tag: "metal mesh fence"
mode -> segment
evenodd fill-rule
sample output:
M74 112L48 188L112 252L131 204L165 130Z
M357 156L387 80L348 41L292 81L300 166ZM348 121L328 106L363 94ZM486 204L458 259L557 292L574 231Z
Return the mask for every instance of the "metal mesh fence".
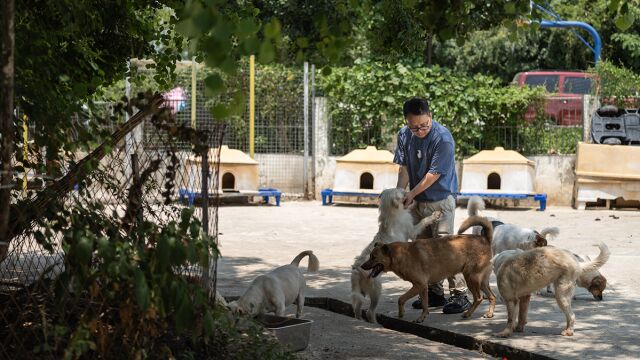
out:
M14 236L9 245L7 255L0 258L0 341L0 359L18 359L76 357L98 354L105 358L124 358L135 355L122 350L130 347L153 348L158 340L168 344L176 341L159 319L172 308L171 299L161 308L147 309L138 314L138 307L144 309L144 300L172 289L154 289L153 269L166 251L167 232L174 235L173 251L185 251L184 260L157 273L184 279L188 283L215 291L216 255L205 249L205 258L194 259L193 254L203 254L196 248L196 232L211 236L214 242L217 231L218 156L225 126L210 124L209 129L195 132L179 127L178 122L163 122L156 114L144 118L145 137L140 137L125 127L139 117L134 117L124 126L118 126L112 138L90 154L77 154L77 159L68 159L67 174L42 190L30 190L25 198L16 192L12 215ZM195 208L187 208L184 190L213 195L199 198ZM166 282L174 287L182 283ZM193 235L193 245L186 240ZM184 287L185 296L191 293Z
M558 154L574 154L577 147L577 143L583 140L583 97L567 97L549 96L539 114L532 108L524 114L522 119L516 119L517 125L481 125L481 135L473 144L474 150L461 155L469 156L480 150L491 149L498 146L518 151L525 155ZM343 118L332 118L329 133L330 155L341 156L353 150L371 145L393 151L393 144L384 138L386 133L388 139L394 139L397 129L385 129L383 119L361 119L362 114L355 112L342 111ZM466 147L458 146L458 148L470 148Z

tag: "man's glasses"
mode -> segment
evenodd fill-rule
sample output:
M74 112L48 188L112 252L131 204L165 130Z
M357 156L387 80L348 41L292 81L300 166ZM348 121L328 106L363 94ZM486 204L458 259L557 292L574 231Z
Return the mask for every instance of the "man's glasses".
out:
M427 124L423 124L417 127L408 127L409 129L412 133L416 133L420 131L428 131L431 127L431 123Z

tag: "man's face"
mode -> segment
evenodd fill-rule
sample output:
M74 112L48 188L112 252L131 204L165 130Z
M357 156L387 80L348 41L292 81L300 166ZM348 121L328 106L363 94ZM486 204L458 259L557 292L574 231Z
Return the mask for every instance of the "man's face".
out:
M406 116L407 125L413 134L414 135L420 138L426 137L432 127L432 118L430 114L417 115L409 114Z

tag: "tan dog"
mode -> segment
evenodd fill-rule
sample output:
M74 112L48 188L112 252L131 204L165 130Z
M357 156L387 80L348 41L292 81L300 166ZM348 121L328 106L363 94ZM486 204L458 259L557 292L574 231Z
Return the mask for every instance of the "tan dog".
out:
M428 284L435 283L459 273L463 274L467 285L473 297L473 305L463 314L463 318L469 318L483 300L481 292L485 294L490 301L490 305L485 317L489 318L493 317L496 299L489 285L489 279L491 272L491 248L492 228L491 224L487 219L480 217L469 217L462 224L457 235L450 235L432 239L422 239L408 243L396 242L389 244L378 244L371 253L369 260L362 265L363 269L372 271L371 276L376 277L382 272L392 271L401 278L412 283L413 287L398 299L398 317L404 317L404 306L407 301L419 294L422 298L423 309L421 314L414 322L422 322L428 314ZM472 226L481 225L487 234L486 236L460 234Z
M236 301L230 302L229 307L234 314L242 316L253 316L264 313L273 312L278 316L285 316L285 307L296 302L297 308L296 317L298 318L302 316L305 299L304 292L306 288L306 282L301 270L299 268L299 263L304 256L309 256L308 272L316 272L319 268L319 262L317 257L309 250L302 252L292 260L290 264L279 267L266 274L256 277L244 294Z
M362 319L362 306L365 301L365 296L369 297L371 302L366 314L369 322L376 323L376 310L382 291L381 279L377 277L372 278L369 271L365 271L360 267L368 258L375 245L379 243L405 242L409 240L413 240L428 226L439 220L441 212L437 212L414 225L410 210L404 208L403 201L406 190L391 188L383 191L380 197L378 224L379 228L374 238L354 261L351 274L351 297L354 314L357 319Z
M591 293L595 300L602 301L603 299L604 291L607 285L607 281L605 277L601 274L599 270L595 270L585 273L581 273L581 275L577 278L576 282L578 286L587 289ZM590 261L590 258L581 256L576 254L573 254L576 259L581 263L586 263L584 262ZM553 293L552 284L547 285L547 293Z
M596 270L606 263L610 254L608 248L603 242L598 245L600 253L595 260L581 265L576 259L571 252L553 247L542 247L524 251L519 249L506 251L496 255L492 261L497 278L498 289L503 300L507 307L508 314L507 325L505 329L496 335L503 337L509 337L513 331L522 332L526 323L528 309L531 293L545 286L550 283L554 284L556 301L566 317L566 328L560 333L564 336L573 336L575 316L571 308L572 299L577 279L580 275Z

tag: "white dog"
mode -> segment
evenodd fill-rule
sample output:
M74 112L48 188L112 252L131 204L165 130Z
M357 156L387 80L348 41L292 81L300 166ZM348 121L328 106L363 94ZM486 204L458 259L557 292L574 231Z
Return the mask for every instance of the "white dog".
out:
M599 244L600 253L596 259L587 263L579 263L571 252L553 247L540 247L525 251L518 249L505 251L496 255L492 259L494 270L497 276L497 283L501 298L507 307L508 317L506 329L496 335L503 337L509 337L513 331L522 332L526 323L529 304L531 293L553 282L556 291L555 296L558 305L565 315L566 321L566 328L560 333L564 336L573 336L575 316L571 308L572 299L576 284L577 278L583 274L595 271L605 264L609 257L610 253L604 242Z
M415 240L420 233L428 226L438 221L442 213L436 212L431 216L421 220L418 224L413 225L413 218L409 209L404 209L403 202L405 190L394 188L384 190L380 196L379 213L379 230L373 239L355 260L352 266L351 281L352 290L351 299L356 319L362 319L362 306L365 300L365 296L369 296L371 303L367 312L367 320L376 323L376 310L382 290L380 277L370 278L370 271L362 270L361 265L367 261L376 243L406 242L410 239Z
M305 298L304 293L306 286L305 279L299 267L299 263L304 256L309 256L309 263L307 272L316 272L319 268L319 262L316 256L309 250L302 252L294 258L291 264L282 266L266 274L258 276L251 284L244 294L236 301L230 302L229 307L234 314L243 316L247 315L252 316L273 311L278 316L284 316L286 307L296 301L297 306L296 317L298 318L302 316Z
M556 227L549 227L544 229L540 232L526 228L522 228L516 225L510 224L506 224L495 227L492 242L492 251L494 255L501 253L503 251L517 249L527 250L548 245L547 238L549 236L556 237L559 233L559 229Z

